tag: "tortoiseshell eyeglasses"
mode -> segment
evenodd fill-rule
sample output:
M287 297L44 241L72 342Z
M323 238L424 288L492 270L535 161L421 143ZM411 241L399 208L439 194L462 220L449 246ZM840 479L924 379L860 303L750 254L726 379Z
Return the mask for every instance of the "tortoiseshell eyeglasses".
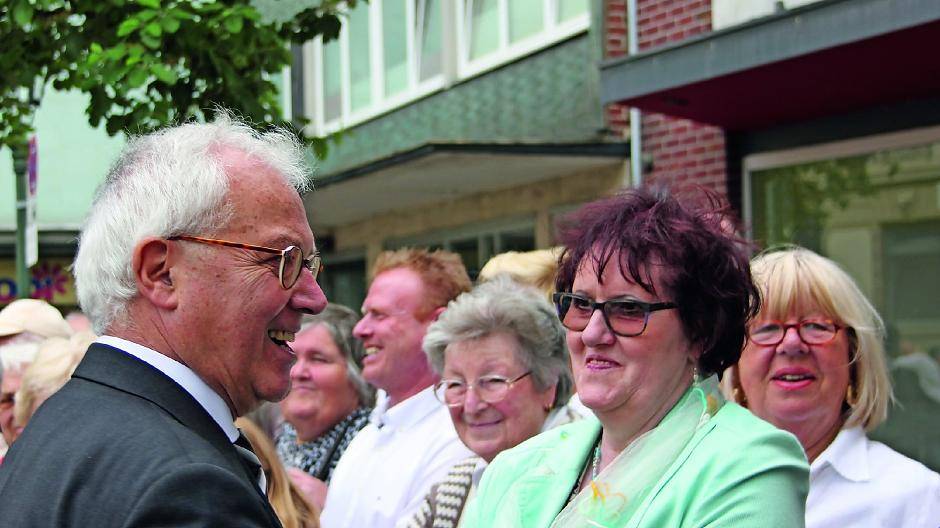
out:
M284 249L279 249L201 237L184 235L169 237L169 240L179 240L244 249L280 255L280 260L277 273L281 286L285 289L290 289L297 281L303 268L309 269L315 281L322 268L321 254L317 251L304 259L301 248L291 245Z

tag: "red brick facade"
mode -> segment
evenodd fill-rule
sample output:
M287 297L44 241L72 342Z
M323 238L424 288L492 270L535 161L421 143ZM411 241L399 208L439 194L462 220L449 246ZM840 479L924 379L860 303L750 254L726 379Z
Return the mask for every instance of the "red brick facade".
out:
M641 52L670 43L681 41L695 35L711 31L711 0L637 0L638 38L638 47Z
M724 133L721 129L654 113L644 113L642 119L642 148L647 165L644 175L644 181L682 185L692 183L709 187L723 194L727 193ZM711 0L637 0L638 44L641 52L711 31ZM605 57L614 57L626 54L627 46L626 0L606 0L605 5ZM613 104L606 109L608 125L614 134L626 136L629 128L629 108L623 105Z

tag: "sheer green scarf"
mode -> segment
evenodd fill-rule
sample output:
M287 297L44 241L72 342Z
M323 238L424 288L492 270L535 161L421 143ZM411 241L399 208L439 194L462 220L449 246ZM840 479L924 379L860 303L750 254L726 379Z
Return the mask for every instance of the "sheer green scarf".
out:
M560 512L551 526L555 528L594 527L609 528L625 526L644 502L647 497L682 452L697 430L709 420L721 407L725 401L718 389L717 376L694 382L658 425L632 442L584 489Z

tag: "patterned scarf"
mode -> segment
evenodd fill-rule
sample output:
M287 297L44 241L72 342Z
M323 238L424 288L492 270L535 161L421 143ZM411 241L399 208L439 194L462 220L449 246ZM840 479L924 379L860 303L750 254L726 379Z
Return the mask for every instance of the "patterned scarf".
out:
M308 442L298 443L296 429L287 422L283 424L276 437L276 447L278 456L286 466L298 468L328 484L338 461L349 444L355 436L368 422L371 409L366 407L359 407L319 437Z

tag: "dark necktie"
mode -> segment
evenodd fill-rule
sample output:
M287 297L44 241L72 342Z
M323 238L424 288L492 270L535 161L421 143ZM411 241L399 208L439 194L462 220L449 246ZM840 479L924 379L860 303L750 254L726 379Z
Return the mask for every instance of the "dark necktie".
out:
M239 437L234 441L234 446L239 455L248 469L255 482L262 492L266 495L266 479L260 461L253 451L252 447L246 436L239 430Z

